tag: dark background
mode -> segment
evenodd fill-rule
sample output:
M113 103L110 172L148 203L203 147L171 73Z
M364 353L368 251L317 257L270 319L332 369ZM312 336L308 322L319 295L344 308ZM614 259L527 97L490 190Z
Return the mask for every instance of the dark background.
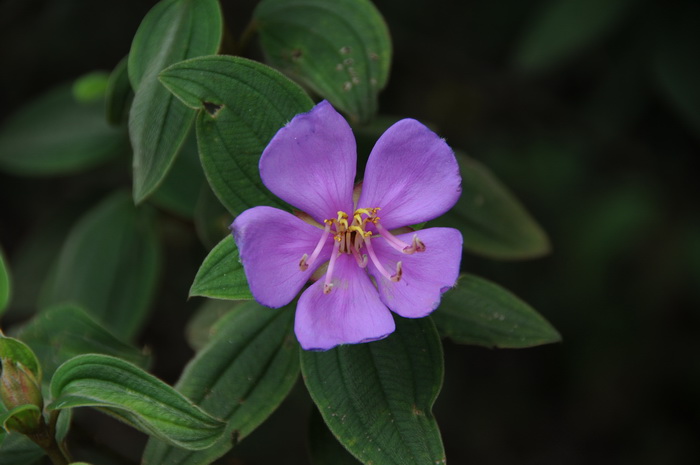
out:
M574 1L584 7L562 12L560 0L445 1L376 0L394 38L394 61L391 78L380 100L381 113L412 117L430 124L454 147L485 163L513 190L550 235L554 251L543 259L519 262L497 262L467 255L463 268L504 285L540 311L563 335L563 343L526 350L492 350L446 344L446 384L435 408L451 464L700 464L700 352L698 348L700 285L700 219L697 209L700 136L700 7L696 1L606 0ZM34 0L0 0L0 123L27 102L53 86L97 69L109 71L128 52L134 32L154 1ZM157 374L172 383L191 352L182 339L182 326L198 302L184 302L191 278L167 270L196 269L206 250L182 231L187 227L175 222L169 230L166 273L152 323L142 337L155 353ZM43 227L57 203L85 204L99 183L94 172L55 179L20 178L0 173L0 240L11 263L26 234ZM310 402L300 385L289 400L262 428L243 443L228 464L305 463L303 431ZM98 423L104 443L116 444L117 455L138 458L143 437L99 416L86 419ZM256 2L223 0L227 24L235 37L242 31ZM157 324L159 314L173 323L167 329ZM128 184L128 161L121 176Z

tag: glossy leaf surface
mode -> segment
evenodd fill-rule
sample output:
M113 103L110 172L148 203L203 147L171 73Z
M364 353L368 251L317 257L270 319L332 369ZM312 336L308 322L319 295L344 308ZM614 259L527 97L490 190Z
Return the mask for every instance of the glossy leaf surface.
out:
M430 221L429 225L454 227L462 232L464 250L491 258L502 259L520 259L537 257L549 252L550 247L547 235L522 205L504 185L493 175L489 169L477 161L463 155L457 154L462 176L462 194L456 205L447 213L438 219Z
M289 74L332 103L335 107L349 115L353 120L366 121L376 113L378 92L387 84L391 62L392 48L388 29L381 15L369 0L336 0L332 2L321 0L263 0L256 9L254 15L258 23L262 47L269 64Z
M190 290L190 296L201 296L220 299L239 300L249 300L253 298L249 288L242 264L240 263L238 250L232 236L228 235L212 249L200 267Z
M561 337L554 327L530 306L508 291L496 284L472 275L462 275L456 288L444 294L440 307L431 316L443 334L458 343L476 345L493 348L525 348L560 341Z
M292 331L294 313L291 308L270 309L251 302L235 308L212 327L213 338L186 368L181 379L177 384L177 389L208 411L227 421L226 433L219 442L209 449L197 452L188 452L174 448L155 440L150 441L144 455L144 465L165 465L184 464L193 465L211 462L225 453L239 441L247 436L274 411L286 396L298 378L299 368L298 346Z
M341 346L325 352L302 351L302 373L311 396L332 433L361 463L415 465L445 463L445 455L438 427L431 410L442 384L443 372L442 346L432 321L428 318L410 320L397 317L397 330L385 340L362 344Z
M166 90L157 79L158 73L171 64L188 58L216 53L220 44L222 32L222 19L219 5L216 0L162 0L146 15L134 37L128 60L128 74L135 93L129 116L129 132L134 153L133 172L134 176L133 195L137 203L149 196L163 180L182 145L194 118L194 112L185 107Z
M224 424L203 411L174 389L136 366L122 360L104 355L89 354L76 357L63 364L55 373L51 381L51 395L55 400L46 408L50 410L80 407L96 407L148 434L153 435L176 446L194 450L210 447L223 434Z
M155 288L160 259L159 244L155 230L153 212L147 208L136 208L127 193L119 192L104 200L85 215L73 228L67 237L52 273L47 280L42 293L41 304L43 308L65 302L74 302L83 308L118 337L129 339L137 333L145 320Z
M258 164L262 152L269 141L279 129L297 114L311 109L313 102L298 86L273 69L259 63L242 58L226 56L208 56L194 59L175 64L162 72L160 78L164 85L188 106L200 110L196 123L197 139L203 168L213 191L228 210L235 215L253 206L264 205L284 207L283 203L267 190L260 179Z

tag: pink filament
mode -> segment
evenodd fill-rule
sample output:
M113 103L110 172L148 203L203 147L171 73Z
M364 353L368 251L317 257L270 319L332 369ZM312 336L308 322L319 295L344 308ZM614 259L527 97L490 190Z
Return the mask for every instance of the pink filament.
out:
M302 258L299 265L300 269L304 271L315 262L321 251L326 242L328 236L330 232L330 224L328 221L325 225L321 238L317 244L311 256L307 259L306 253Z
M341 241L335 241L334 248L330 258L327 271L325 277L323 290L324 294L329 294L331 291L333 286L332 281L332 276L334 269L335 263L337 258L340 253L339 250Z

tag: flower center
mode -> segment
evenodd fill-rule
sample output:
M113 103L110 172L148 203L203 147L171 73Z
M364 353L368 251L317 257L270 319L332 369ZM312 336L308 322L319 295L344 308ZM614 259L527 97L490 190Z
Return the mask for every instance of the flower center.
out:
M425 244L418 238L417 234L413 236L412 243L408 244L399 239L382 226L377 215L380 208L360 208L355 210L350 221L349 215L342 211L337 211L337 218L324 220L324 230L320 239L310 257L305 253L299 263L300 270L304 271L315 262L324 246L329 235L333 233L334 243L334 248L330 258L324 281L324 293L329 294L333 288L332 277L335 263L339 255L343 253L353 255L359 267L366 268L368 261L368 257L383 276L394 282L400 281L402 274L402 261L397 262L395 274L391 274L381 263L375 252L371 242L373 237L381 237L393 248L403 253L408 254L425 251ZM371 223L379 236L373 236L373 231L367 228ZM366 250L366 255L362 252Z

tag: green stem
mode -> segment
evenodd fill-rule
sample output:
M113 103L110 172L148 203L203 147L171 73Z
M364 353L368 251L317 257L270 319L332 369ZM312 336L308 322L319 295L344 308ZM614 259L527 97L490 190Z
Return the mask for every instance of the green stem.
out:
M43 418L36 432L27 435L28 438L41 447L50 459L53 465L68 465L71 461L67 452L56 440L56 423L58 416L57 411L51 413L48 426L44 421Z

